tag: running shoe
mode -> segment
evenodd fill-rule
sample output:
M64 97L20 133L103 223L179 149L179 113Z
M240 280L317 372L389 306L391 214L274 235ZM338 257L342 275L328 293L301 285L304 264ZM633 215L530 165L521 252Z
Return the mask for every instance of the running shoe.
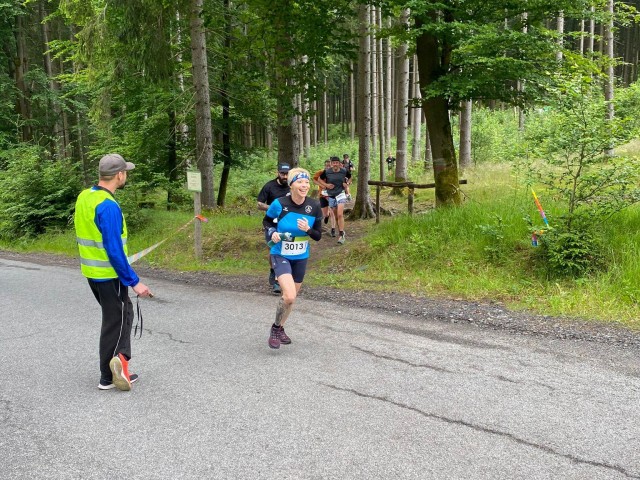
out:
M332 228L331 231L331 237L335 237L336 235L335 228Z
M115 384L109 381L101 379L99 383L98 388L101 390L110 390L116 387ZM135 383L138 379L139 378L138 374L133 373L135 374L130 374L130 382L131 384Z
M280 325L279 333L279 337L280 343L286 345L291 344L291 340L285 332L284 327Z
M282 291L280 286L278 282L276 281L273 285L273 293L278 295L281 294Z
M273 349L279 349L280 347L281 342L280 337L280 328L274 325L272 325L268 342L269 347Z
M338 239L337 243L341 245L343 245L345 242L345 234L342 234Z
M124 356L120 352L118 355L112 358L109 364L111 370L113 378L113 382L118 389L122 391L129 391L131 388L131 383L130 376L128 370L128 362Z

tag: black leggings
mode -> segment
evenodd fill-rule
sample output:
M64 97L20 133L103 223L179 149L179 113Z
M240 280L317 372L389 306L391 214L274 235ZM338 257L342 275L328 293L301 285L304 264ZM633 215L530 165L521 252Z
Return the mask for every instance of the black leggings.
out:
M110 360L120 352L128 359L131 359L131 333L134 315L133 306L128 294L128 287L121 283L119 279L115 279L101 282L88 279L91 289L102 310L102 323L100 337L99 348L101 379L107 381L112 381L112 374L109 367Z

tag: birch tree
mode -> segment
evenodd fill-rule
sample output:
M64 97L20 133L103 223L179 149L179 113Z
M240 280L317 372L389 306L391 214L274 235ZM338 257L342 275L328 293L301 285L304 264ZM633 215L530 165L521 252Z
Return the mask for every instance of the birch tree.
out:
M409 67L408 46L406 42L402 42L398 48L397 55L397 63L398 67L397 78L396 119L396 152L395 181L399 182L403 182L407 180L407 165L408 157L407 152L408 148L407 135L408 131L409 85ZM409 10L404 8L400 16L400 24L402 28L408 28Z
M459 129L460 142L459 157L459 164L461 170L471 166L471 137L472 115L472 100L463 100L461 103Z

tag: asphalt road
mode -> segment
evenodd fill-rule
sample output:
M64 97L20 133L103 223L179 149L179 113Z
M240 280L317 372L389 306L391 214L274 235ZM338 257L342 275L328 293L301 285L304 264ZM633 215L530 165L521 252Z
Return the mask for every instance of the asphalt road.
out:
M131 370L141 375L131 392L98 391L99 308L78 269L41 265L0 258L0 479L444 479L640 479L640 353L636 348L518 335L476 327L339 306L300 298L286 327L294 343L274 351L267 347L268 330L274 315L276 298L260 293L241 293L144 278L157 297L141 300L145 329L141 340L134 340Z

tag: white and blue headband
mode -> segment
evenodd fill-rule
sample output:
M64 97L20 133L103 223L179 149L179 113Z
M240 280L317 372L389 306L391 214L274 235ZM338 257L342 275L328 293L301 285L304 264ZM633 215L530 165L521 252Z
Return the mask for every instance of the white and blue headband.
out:
M289 182L289 186L290 186L296 181L302 179L310 179L309 175L305 172L299 172L293 176Z

